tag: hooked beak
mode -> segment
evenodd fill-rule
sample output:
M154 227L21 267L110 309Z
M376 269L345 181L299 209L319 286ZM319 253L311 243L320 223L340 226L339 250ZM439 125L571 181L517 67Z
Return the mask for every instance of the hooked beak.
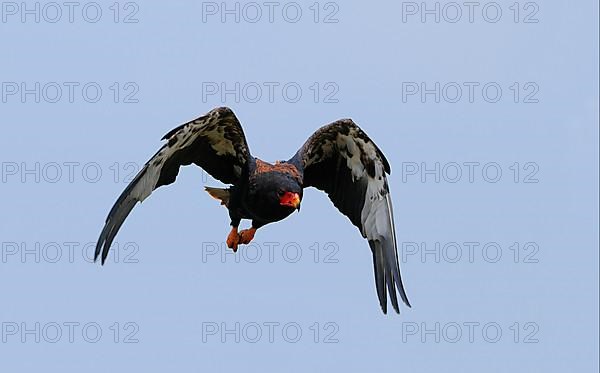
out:
M290 192L286 192L281 198L280 196L280 205L285 206L291 207L300 211L300 202L301 202L299 194Z

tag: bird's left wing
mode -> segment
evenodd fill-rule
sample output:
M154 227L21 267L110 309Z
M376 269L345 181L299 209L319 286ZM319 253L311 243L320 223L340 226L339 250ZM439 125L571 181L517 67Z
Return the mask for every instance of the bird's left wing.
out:
M157 188L174 182L181 166L189 165L193 163L201 167L215 178L227 184L236 184L247 172L250 153L241 125L233 112L228 108L215 108L207 114L182 125L172 130L163 137L167 142L144 166L131 183L127 186L110 211L97 243L94 261L102 251L102 263L104 263L113 240L124 221L137 203L142 201L146 198Z
M334 205L358 227L362 235L367 239L373 254L376 288L383 313L387 312L386 286L395 311L399 313L396 288L405 304L410 307L402 282L400 274L393 216L392 203L386 176L390 171L390 167L383 154L371 139L351 119L344 119L322 127L313 134L289 162L295 165L298 169L303 171L303 187L313 186L327 193Z

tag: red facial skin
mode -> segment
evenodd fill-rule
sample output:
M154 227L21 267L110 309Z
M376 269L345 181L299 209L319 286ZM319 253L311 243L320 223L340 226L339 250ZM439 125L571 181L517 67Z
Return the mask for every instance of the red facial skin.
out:
M290 192L285 192L280 198L280 205L285 206L287 206L295 209L299 209L300 203L300 198L299 194Z

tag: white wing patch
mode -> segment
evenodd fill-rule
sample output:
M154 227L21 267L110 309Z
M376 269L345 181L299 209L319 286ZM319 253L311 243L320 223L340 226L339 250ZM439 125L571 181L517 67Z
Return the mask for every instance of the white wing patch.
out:
M361 220L363 228L363 234L366 238L374 240L390 236L390 228L392 221L389 199L389 194L386 188L386 178L383 171L383 166L380 162L376 162L375 170L376 174L376 178L366 175L367 181L367 187L364 204L361 214Z
M352 131L350 135L343 135L338 133L337 138L337 144L340 149L346 148L347 150L352 156L348 158L348 154L345 155L347 167L352 171L353 182L363 177L365 173L365 169L363 164L361 160L361 153L355 141L360 141L364 145L365 143L361 140L354 137Z
M387 182L383 163L379 156L375 147L372 142L365 142L362 138L358 137L356 129L353 127L349 134L345 135L340 133L337 134L336 143L338 149L347 149L346 153L342 152L346 161L346 166L351 170L353 181L365 179L367 183L364 205L361 214L362 232L363 236L371 240L383 239L393 234L390 230L390 226L393 226L390 198L386 186ZM361 156L363 154L375 164L375 177L370 176L367 172ZM328 147L332 150L332 146Z

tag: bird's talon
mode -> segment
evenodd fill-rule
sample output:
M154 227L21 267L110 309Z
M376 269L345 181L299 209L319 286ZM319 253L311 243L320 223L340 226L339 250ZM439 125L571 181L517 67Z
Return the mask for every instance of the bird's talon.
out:
M232 227L232 229L228 235L226 241L228 248L230 248L235 252L237 252L238 247L240 240L240 235L238 234L237 227Z
M249 229L243 230L239 232L239 244L249 244L252 240L254 237L256 230L255 228L251 228Z

